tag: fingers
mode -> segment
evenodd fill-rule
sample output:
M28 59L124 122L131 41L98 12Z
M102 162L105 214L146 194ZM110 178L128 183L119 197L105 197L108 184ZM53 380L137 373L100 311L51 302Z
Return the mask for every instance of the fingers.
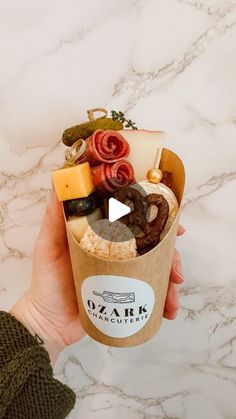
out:
M177 236L180 236L184 234L186 230L180 223L177 231Z
M170 277L170 281L176 284L180 284L183 282L184 278L183 279L182 265L180 256L179 252L175 249L174 254L171 271Z
M178 310L179 308L179 304L178 291L175 285L171 282L169 282L168 290L167 295L165 306L165 310L169 312L174 312Z
M163 317L169 320L174 320L177 316L178 311L179 307L179 302L178 291L176 287L176 285L171 282L169 282L169 284L167 296L165 306L164 314Z
M175 284L181 284L184 280L183 276L181 260L179 252L175 248L174 254L171 271L169 284L166 301L163 317L169 320L174 320L177 316L179 305L178 290ZM178 236L183 235L185 231L184 227L180 224L177 233Z
M163 316L165 319L170 320L175 320L177 316L178 312L178 310L177 310L173 312L169 312L166 310L165 309Z

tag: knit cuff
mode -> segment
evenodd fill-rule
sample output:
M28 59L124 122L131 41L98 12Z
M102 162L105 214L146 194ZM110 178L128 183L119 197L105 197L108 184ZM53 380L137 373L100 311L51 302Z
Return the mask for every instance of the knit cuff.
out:
M6 365L7 363L11 361L13 357L24 349L36 346L43 341L39 337L32 335L24 325L13 316L9 313L0 311L0 369Z
M26 328L16 319L10 314L0 311L0 419L30 418L51 419L63 419L73 407L75 402L75 395L72 390L53 378L53 372L48 354L37 336L32 336Z

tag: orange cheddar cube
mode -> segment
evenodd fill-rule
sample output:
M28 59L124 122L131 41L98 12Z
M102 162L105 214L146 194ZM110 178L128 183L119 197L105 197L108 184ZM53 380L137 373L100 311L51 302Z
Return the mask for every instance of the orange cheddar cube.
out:
M59 201L63 201L80 198L86 197L90 195L94 191L94 187L92 175L89 163L85 163L76 165L71 167L59 169L52 172L52 178L53 182Z

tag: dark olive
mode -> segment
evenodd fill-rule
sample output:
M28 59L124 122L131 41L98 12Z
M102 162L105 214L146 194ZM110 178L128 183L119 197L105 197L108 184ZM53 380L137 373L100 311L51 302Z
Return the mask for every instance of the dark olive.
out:
M64 206L66 214L67 217L72 216L85 216L91 213L96 209L97 205L96 196L93 194L85 198L82 198L70 200L64 202Z

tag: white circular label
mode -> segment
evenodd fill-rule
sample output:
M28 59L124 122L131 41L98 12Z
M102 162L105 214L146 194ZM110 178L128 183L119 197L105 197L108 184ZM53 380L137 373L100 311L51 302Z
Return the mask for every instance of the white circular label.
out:
M84 307L89 318L98 330L111 337L120 338L124 338L132 335L141 330L148 321L154 308L155 299L155 295L151 286L143 281L127 277L110 275L96 275L91 276L84 280L81 291Z

